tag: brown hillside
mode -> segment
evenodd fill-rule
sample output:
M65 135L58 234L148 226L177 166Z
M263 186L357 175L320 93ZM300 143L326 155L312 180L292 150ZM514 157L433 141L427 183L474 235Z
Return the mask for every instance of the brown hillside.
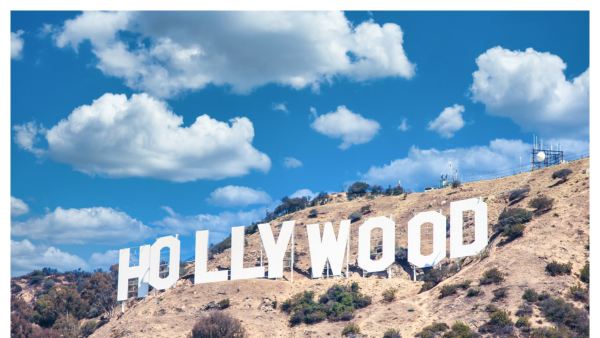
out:
M546 291L551 295L565 297L570 287L577 284L579 271L589 260L589 251L585 249L589 234L589 169L589 159L582 159L550 168L487 181L464 184L458 189L446 188L441 190L404 196L381 197L370 200L365 197L348 202L344 194L336 194L324 205L315 207L319 212L318 218L308 218L311 208L281 217L270 224L277 225L288 219L296 220L295 237L297 256L293 281L260 279L193 285L193 275L178 280L177 287L148 297L146 301L128 300L124 314L113 318L94 333L93 337L186 337L198 317L206 315L211 304L225 298L231 298L231 306L224 311L241 320L251 337L307 337L338 336L347 322L323 322L312 325L301 324L290 328L288 314L272 307L272 301L277 300L279 304L297 292L311 289L318 296L335 283L347 284L356 281L361 285L361 292L373 297L373 304L356 311L354 320L361 328L361 333L371 337L381 337L388 328L398 328L402 337L411 337L436 320L450 325L457 320L461 320L475 330L489 319L484 307L491 302L492 292L498 285L481 285L482 294L474 297L466 297L466 290L459 289L458 294L438 299L442 285L458 283L468 279L473 281L472 286L477 286L484 270L496 267L507 275L501 286L508 288L508 296L494 304L511 312L511 320L516 321L515 313L522 302L521 296L526 288L534 288L537 292ZM485 258L472 257L464 260L460 271L429 291L419 293L423 282L413 282L409 268L393 264L393 278L388 279L387 274L375 275L363 278L355 264L357 249L358 228L366 217L392 215L396 225L396 246L407 247L407 222L418 212L442 209L445 216L449 215L450 202L481 196L488 200L489 235L499 215L509 204L507 194L489 197L516 187L522 182L531 187L530 196L510 207L527 208L527 203L532 197L543 194L556 200L551 211L538 216L526 225L524 236L500 247L501 236L494 238L488 246L489 256ZM352 212L371 204L371 212L352 225L350 259L352 272L350 278L335 278L312 280L309 276L310 257L305 225L346 219ZM258 265L260 254L260 234L248 235L245 250L246 267ZM573 262L572 275L552 277L545 272L546 264L554 260L561 263ZM209 260L209 269L229 267L229 249ZM573 169L573 173L565 183L556 185L557 180L551 178L553 172L563 168ZM383 303L381 292L390 287L399 288L396 300L390 303ZM533 327L554 326L544 319L542 324L537 323L539 311L535 310L532 320Z

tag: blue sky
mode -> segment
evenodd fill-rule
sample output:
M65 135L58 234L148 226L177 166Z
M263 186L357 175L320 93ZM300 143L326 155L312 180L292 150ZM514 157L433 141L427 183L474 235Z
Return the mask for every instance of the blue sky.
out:
M117 262L117 249L152 243L157 236L180 233L183 259L192 255L194 230L210 229L212 243L228 235L232 226L247 225L263 216L266 205L272 210L283 196L341 190L344 185L359 180L386 186L402 181L403 186L420 192L424 186L435 184L440 172L447 172L449 159L463 176L519 167L519 156L527 163L534 132L548 144L561 143L567 157L589 152L589 12L374 12L201 13L11 12L11 275L17 275L46 266L62 269L107 267Z

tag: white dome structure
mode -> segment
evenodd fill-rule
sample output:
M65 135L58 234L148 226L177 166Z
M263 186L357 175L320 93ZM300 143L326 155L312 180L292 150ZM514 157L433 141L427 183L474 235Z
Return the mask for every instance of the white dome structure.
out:
M538 152L536 155L536 159L538 162L542 162L546 157L546 156L544 152Z

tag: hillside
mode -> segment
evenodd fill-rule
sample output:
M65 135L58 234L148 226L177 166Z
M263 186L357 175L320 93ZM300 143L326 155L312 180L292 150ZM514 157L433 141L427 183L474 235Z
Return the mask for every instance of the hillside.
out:
M289 325L289 314L273 307L273 301L282 302L301 291L315 291L316 298L335 284L359 283L361 292L372 297L372 304L355 312L353 322L360 326L361 333L369 337L380 337L390 328L398 329L402 337L412 337L433 322L443 322L450 325L459 319L475 331L489 321L486 305L491 304L494 290L505 286L508 295L493 304L501 309L510 311L513 323L517 320L516 312L524 301L521 297L526 289L532 288L539 293L544 291L552 297L561 297L583 309L585 304L568 299L569 288L578 284L580 270L589 260L588 242L589 238L589 158L545 169L492 180L468 183L454 189L450 187L425 193L369 198L365 196L348 201L345 193L330 194L326 203L280 217L270 224L276 226L287 220L296 220L295 232L296 254L294 281L259 279L193 285L193 262L190 266L189 273L177 282L177 287L140 300L127 300L125 313L116 315L96 330L92 337L186 337L197 319L210 311L224 311L240 319L251 337L306 337L339 336L347 321ZM383 273L362 278L362 271L356 265L358 229L366 217L391 216L396 223L396 246L407 248L407 224L416 212L442 209L444 215L449 216L450 202L480 196L488 203L488 222L490 242L483 258L475 256L462 260L460 272L453 273L432 289L419 293L424 281L413 282L411 268L400 260L393 264L391 280ZM310 260L306 229L307 224L341 221L368 204L371 210L351 226L350 277L312 280L310 276ZM503 245L503 236L494 236L493 227L506 207L532 209L527 206L531 199L542 195L555 199L552 209L535 217L526 224L523 236ZM258 265L260 260L260 236L258 232L246 236L245 267ZM481 292L473 297L467 297L467 291L459 288L456 294L439 299L442 286L460 283L465 280L472 280L471 286L480 288ZM483 272L495 267L506 275L501 284L478 285ZM572 273L560 276L552 276L546 272L546 265L553 261L572 264ZM228 269L230 249L226 249L207 262L209 269ZM527 197L515 203L508 200L508 193L497 195L521 184L531 189ZM532 328L557 326L545 320L536 306L531 320ZM552 173L565 167L574 171L565 183L557 184L560 180L551 179ZM391 287L398 288L395 301L383 302L382 292ZM231 306L224 310L213 310L214 304L225 298L231 299ZM31 289L23 288L23 297L30 303L33 296ZM444 269L455 269L455 261L444 258ZM417 269L417 279L430 271ZM318 217L309 217L312 208L318 210Z

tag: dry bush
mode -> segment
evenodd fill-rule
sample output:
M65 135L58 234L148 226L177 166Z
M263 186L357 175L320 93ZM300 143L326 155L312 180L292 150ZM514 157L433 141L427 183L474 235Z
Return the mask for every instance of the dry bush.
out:
M552 208L554 202L554 198L549 198L544 195L541 195L535 198L534 198L529 201L528 206L535 209L534 214L539 215L548 211Z
M498 284L504 281L504 274L497 268L493 268L488 270L487 270L483 273L483 277L480 280L480 284L485 285L491 284L493 283Z
M552 175L552 179L562 179L563 182L567 180L568 176L572 173L572 170L570 169L560 169L562 170L555 171Z
M569 262L565 264L558 263L555 261L552 262L547 264L546 269L546 271L550 273L552 277L553 276L558 276L566 274L569 275L571 274L572 266L573 265Z
M217 311L210 312L208 316L201 317L196 323L193 328L191 338L242 338L247 337L247 333L239 320L225 313Z
M521 200L526 197L530 190L530 187L526 186L528 187L526 187L519 189L513 190L509 196L509 201L517 201Z

